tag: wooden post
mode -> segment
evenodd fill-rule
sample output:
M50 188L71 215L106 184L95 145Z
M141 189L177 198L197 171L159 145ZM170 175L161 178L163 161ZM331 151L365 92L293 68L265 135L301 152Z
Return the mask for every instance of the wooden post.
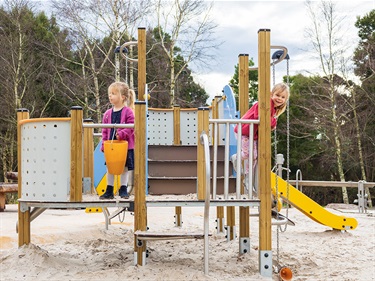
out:
M239 57L239 67L238 71L239 73L239 103L240 115L241 117L245 114L249 107L249 58L248 54L240 54ZM249 252L250 244L249 242L250 238L250 223L249 219L250 211L249 207L239 207L239 233L240 253L244 253ZM241 188L241 194L245 193L244 189L244 185L242 183ZM243 176L240 181L243 182Z
M179 146L181 143L180 130L180 113L181 113L179 105L175 105L173 109L173 116L174 122L173 129L174 137L173 144L177 146ZM175 209L175 223L176 227L180 227L183 225L182 224L181 218L182 210L181 206L176 206Z
M236 238L235 233L235 207L233 206L228 206L227 209L227 241L230 241L235 239Z
M82 174L83 176L82 167L82 159L83 151L82 147L83 143L83 109L79 106L73 106L71 109L71 161L70 184L70 202L78 202L82 201Z
M262 276L272 276L272 250L271 215L271 178L270 174L271 168L271 137L270 116L271 112L270 103L270 29L262 29L258 31L258 60L259 64L258 69L258 86L259 118L260 122L258 132L258 159L259 197L260 201L259 228L259 250L260 272Z
M144 28L138 28L138 100L140 101L144 101L144 95L148 95L145 93L146 83L146 29Z
M224 208L223 206L219 206L216 208L217 218L217 232L219 233L224 232ZM215 119L219 119L219 105L218 100L222 98L222 96L215 96L215 97L212 101L212 118ZM212 130L212 135L215 136L220 134L219 127L217 127L217 135L215 131L215 126ZM214 138L213 138L212 142L214 145L216 141L219 145L219 140Z
M175 226L177 227L181 227L182 225L182 207L180 206L176 206L175 209Z
M221 233L222 232L224 232L224 207L222 206L218 206L217 209L217 231Z
M134 181L134 232L139 231L145 231L147 226L146 192L146 173L145 175L146 167L146 102L140 101L135 103L135 120L134 124L135 132L135 145ZM138 265L144 265L146 256L146 241L142 241L139 245L137 239L134 239L134 245L135 263Z
M197 147L197 172L198 200L205 200L206 184L206 178L205 180L206 170L204 158L204 145L200 143L200 136L203 131L208 134L209 130L209 107L199 107L198 110L198 118Z
M242 117L246 112L249 108L249 55L247 54L240 54L239 57L239 65L238 69L239 81L239 106L240 116Z
M218 101L221 96L215 96L215 97L212 101L212 118L215 119L219 119L219 105ZM219 140L214 138L213 137L212 144L215 144L216 141L219 146ZM215 136L215 128L213 125L212 130L212 135ZM219 137L219 127L217 127L217 134Z
M250 212L250 208L248 207L239 207L239 244L240 254L242 254L249 253L250 249L250 218L249 220Z
M29 112L26 108L22 108L17 110L17 150L18 172L18 198L22 198L22 168L21 145L22 141L21 136L21 130L19 122L25 119L29 119ZM29 244L31 240L30 225L30 207L26 212L21 212L20 208L20 204L18 204L18 246L20 247L25 244Z
M91 194L95 194L94 187L94 155L94 141L93 137L94 129L92 128L84 128L84 149L83 147L84 153L83 178L90 178L91 180ZM93 119L84 119L83 122L86 123L93 123Z
M176 105L175 105L173 109L173 114L174 124L173 128L174 138L173 144L178 146L181 144L180 127L180 106Z

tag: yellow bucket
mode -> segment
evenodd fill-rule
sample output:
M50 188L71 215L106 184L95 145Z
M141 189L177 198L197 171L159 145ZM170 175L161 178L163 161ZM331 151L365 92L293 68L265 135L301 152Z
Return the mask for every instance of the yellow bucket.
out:
M109 141L104 141L104 154L107 168L109 173L115 175L121 175L124 169L127 157L128 146L128 142L126 141L112 140L107 140Z

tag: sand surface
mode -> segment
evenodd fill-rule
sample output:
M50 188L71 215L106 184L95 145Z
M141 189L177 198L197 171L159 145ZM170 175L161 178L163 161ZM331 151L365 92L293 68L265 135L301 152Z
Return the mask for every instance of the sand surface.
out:
M216 208L210 208L210 231L212 235L209 241L209 275L204 275L203 252L203 240L188 240L154 241L147 242L149 253L146 266L134 266L134 237L133 232L134 216L129 212L122 213L113 219L106 231L104 213L87 213L83 210L69 210L53 209L47 210L31 223L31 244L18 248L18 236L16 232L16 224L18 219L17 205L7 205L5 212L0 213L0 280L280 280L275 273L272 278L261 277L258 267L259 226L257 217L250 217L250 253L239 255L239 238L228 242L224 233L216 233ZM357 218L358 226L355 230L346 232L336 231L313 221L294 208L288 208L288 217L294 221L295 225L277 231L277 226L273 226L272 242L273 248L273 259L290 268L293 273L293 280L326 281L331 280L350 281L357 280L366 281L375 280L375 212L359 213L356 205L331 204L327 207L331 212ZM174 226L174 207L154 207L148 209L148 226L151 231L174 232L178 231L195 232L203 230L203 207L182 207L183 226L179 228ZM251 212L257 213L257 209L252 208ZM238 207L235 214L238 221ZM281 213L286 214L287 209L283 209Z

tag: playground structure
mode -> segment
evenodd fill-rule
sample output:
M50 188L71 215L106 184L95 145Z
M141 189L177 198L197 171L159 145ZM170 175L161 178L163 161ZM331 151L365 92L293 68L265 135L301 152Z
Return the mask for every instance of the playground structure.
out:
M173 206L177 208L193 206L201 206L205 208L205 218L208 218L209 206L217 206L218 227L223 225L224 206L227 208L227 238L233 240L236 234L234 223L235 207L239 206L239 235L240 253L250 252L250 240L249 225L250 207L259 207L259 271L262 276L271 277L272 273L271 192L272 181L271 170L271 140L269 91L270 93L270 31L266 29L258 31L258 58L260 119L251 121L227 119L219 119L218 110L220 97L214 99L211 120L209 108L199 108L194 116L197 126L194 131L196 136L194 142L197 146L197 200L165 200L147 201L147 140L149 136L147 130L147 106L142 93L146 93L145 48L145 29L138 29L138 101L135 106L135 121L134 128L137 141L135 147L134 199L85 201L82 196L83 185L82 180L85 176L82 166L86 169L94 160L85 151L91 142L83 140L91 134L85 131L105 125L84 124L82 118L82 108L73 107L70 118L29 119L28 110L20 109L17 115L18 123L18 163L21 163L19 170L19 246L31 243L30 222L48 208L81 208L94 207L104 208L113 207L134 209L134 264L145 265L146 259L147 241L155 239L198 238L204 239L204 271L208 275L208 222L205 220L203 233L178 234L173 237L147 231L147 208L155 206ZM259 199L241 199L244 192L240 173L236 175L236 199L229 199L229 168L230 144L224 141L230 139L230 125L243 123L241 122L259 123ZM216 199L216 178L217 146L225 142L224 162L225 170L223 188L224 198ZM248 56L240 54L240 108L245 111L245 93L248 93ZM357 223L345 217L337 229L346 230L355 228ZM212 194L211 196L211 171L209 147L213 145ZM296 203L300 198L297 190L295 197L283 196L289 203ZM282 182L280 178L279 191L285 195L285 188L290 188L288 183ZM180 144L181 138L176 131L173 135L174 144ZM218 128L219 124L224 125L225 129ZM251 198L250 190L247 197Z

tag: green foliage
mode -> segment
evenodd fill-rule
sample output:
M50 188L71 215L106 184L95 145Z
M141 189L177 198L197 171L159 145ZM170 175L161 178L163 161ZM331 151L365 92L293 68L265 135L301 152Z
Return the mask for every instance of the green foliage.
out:
M258 86L258 71L256 70L250 70L249 73L249 107L257 100ZM232 89L235 95L236 103L238 109L239 81L239 66L238 64L234 66L235 70L233 77L229 80L229 85ZM250 60L249 58L249 67L250 67L254 66L254 62L252 57Z
M358 35L360 37L360 41L355 51L353 60L356 66L355 70L355 74L361 77L364 82L366 78L369 78L373 76L374 68L375 46L375 10L373 10L367 14L363 17L357 17L357 20L355 24L356 27L359 28Z
M149 107L162 108L170 108L170 102L169 91L171 86L170 83L170 62L160 43L160 36L157 28L147 31L147 49L150 50L147 54L147 81L149 86L151 98L149 102ZM209 97L205 90L199 84L195 83L190 69L185 66L186 62L184 58L180 53L180 48L176 45L173 50L174 56L174 65L175 73L180 73L175 83L175 104L183 108L187 108L198 107L206 105L206 101ZM165 46L169 46L171 38L169 34L163 33Z

